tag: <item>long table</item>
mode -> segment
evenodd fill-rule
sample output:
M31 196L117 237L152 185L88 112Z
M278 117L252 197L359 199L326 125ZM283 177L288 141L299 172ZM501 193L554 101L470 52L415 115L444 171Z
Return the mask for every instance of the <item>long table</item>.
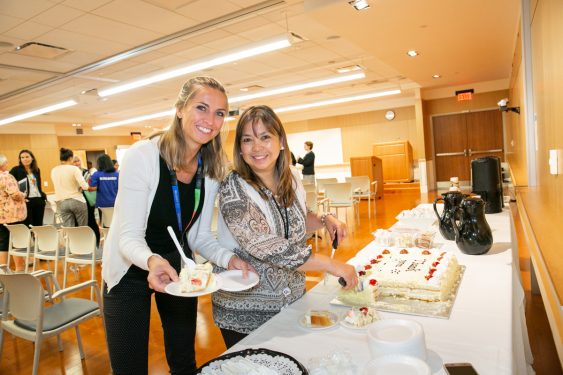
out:
M507 208L501 213L485 216L493 231L494 245L486 255L472 256L461 253L453 241L445 241L438 232L435 241L438 247L455 253L460 264L466 267L449 319L425 317L386 312L378 312L382 319L394 318L411 319L420 322L424 328L430 363L433 374L446 374L442 367L442 363L457 362L471 362L480 375L533 374L532 360L524 317L524 294L519 274L518 254L512 234L512 216ZM330 304L339 287L335 279L331 278L328 283L319 283L300 299L286 308L228 351L232 352L248 348L265 348L285 353L292 356L308 367L315 358L320 358L336 351L349 351L360 375L366 363L371 359L365 332L349 329L339 325L327 330L313 330L301 327L298 321L309 309L331 309L343 314L348 308ZM359 251L348 263L359 264L381 247L374 241Z

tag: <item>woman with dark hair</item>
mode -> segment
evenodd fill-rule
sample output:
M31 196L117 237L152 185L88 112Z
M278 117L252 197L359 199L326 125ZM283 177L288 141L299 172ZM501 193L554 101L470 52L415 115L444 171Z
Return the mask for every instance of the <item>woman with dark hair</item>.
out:
M108 154L101 154L97 160L97 171L91 176L89 184L92 189L93 190L97 191L96 198L96 207L99 208L114 207L115 201L118 191L118 183L119 173L115 170L114 163ZM101 222L102 213L100 209L99 213Z
M114 374L148 374L148 349L152 294L162 322L166 358L172 374L190 374L196 369L195 352L195 336L197 312L197 298L178 297L165 293L165 288L172 280L177 282L182 260L166 227L172 227L187 257L193 257L192 250L224 268L248 270L248 265L218 243L211 231L211 225L216 194L224 169L224 156L220 134L224 120L228 113L228 104L225 90L219 82L209 77L194 77L184 84L175 104L175 114L169 128L148 139L137 142L125 152L121 165L119 180L119 192L115 203L112 223L104 246L102 275L108 289L104 290L104 315L111 366Z
M231 347L276 314L284 307L299 299L305 292L305 271L324 271L346 280L348 290L357 284L357 276L354 267L320 254L313 254L310 246L306 244L306 232L325 227L333 240L336 236L339 242L347 235L346 225L338 220L330 212L319 215L308 210L305 205L305 191L296 171L290 168L290 158L286 134L281 122L272 109L266 106L254 106L245 110L238 121L234 144L234 170L221 185L219 192L220 200L220 214L217 231L220 243L254 267L260 276L258 284L253 288L240 292L217 291L212 296L214 320L221 330L226 346Z
M11 169L10 172L18 182L20 189L25 193L27 212L27 218L22 222L26 225L38 226L43 225L43 219L46 202L46 195L42 190L41 174L35 157L30 150L24 149L19 152L19 164Z

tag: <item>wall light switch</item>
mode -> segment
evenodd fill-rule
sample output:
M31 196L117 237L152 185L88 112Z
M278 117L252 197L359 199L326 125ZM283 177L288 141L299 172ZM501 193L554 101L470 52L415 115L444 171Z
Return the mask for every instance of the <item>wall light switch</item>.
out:
M557 175L563 173L563 169L562 150L560 149L553 149L549 150L549 166L550 174L553 175Z
M48 181L44 181L44 187L48 187L49 185Z

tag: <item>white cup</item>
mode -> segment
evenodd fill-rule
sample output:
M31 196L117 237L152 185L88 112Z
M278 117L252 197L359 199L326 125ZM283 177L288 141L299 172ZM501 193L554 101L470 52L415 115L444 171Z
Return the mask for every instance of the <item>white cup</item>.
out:
M415 357L425 361L427 357L424 333L422 325L416 321L401 319L389 319L385 320L380 320L373 323L369 326L367 332L369 348L373 358L394 354L400 354Z

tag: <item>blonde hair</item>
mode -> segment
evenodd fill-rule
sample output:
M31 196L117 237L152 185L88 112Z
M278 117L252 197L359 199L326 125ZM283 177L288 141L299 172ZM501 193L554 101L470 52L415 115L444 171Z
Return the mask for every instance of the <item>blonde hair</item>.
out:
M181 120L175 112L172 123L167 130L153 134L150 138L160 136L159 144L160 154L170 168L177 169L187 169L185 162L186 146L184 133L182 127ZM213 179L222 180L225 173L224 167L226 158L222 146L221 135L217 135L214 139L201 147L200 152L202 158L205 175ZM202 87L206 87L217 90L226 95L226 91L222 85L215 79L208 77L194 77L185 82L181 89L174 107L179 110L188 104L199 91Z
M270 107L264 105L260 106L253 106L245 110L238 120L236 131L233 156L234 162L234 170L247 182L257 190L263 199L268 199L267 195L260 189L265 186L261 180L248 165L244 160L241 154L241 141L244 126L250 123L254 127L260 120L269 132L279 137L281 146L284 148L280 153L276 162L274 173L279 180L277 194L281 199L285 207L291 206L295 200L296 196L293 186L293 175L290 169L290 157L288 149L287 137L280 119Z

